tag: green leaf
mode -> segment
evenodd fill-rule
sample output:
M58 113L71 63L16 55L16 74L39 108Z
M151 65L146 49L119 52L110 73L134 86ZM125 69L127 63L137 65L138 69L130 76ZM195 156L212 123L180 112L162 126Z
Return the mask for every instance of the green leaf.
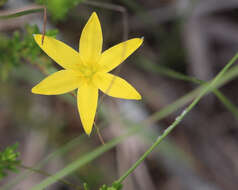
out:
M41 33L36 25L31 26L26 24L25 28L25 32L24 34L19 32L20 31L15 31L12 36L8 36L3 34L0 34L0 52L4 52L4 54L0 54L0 80L5 81L7 80L9 72L10 72L16 68L22 66L23 62L23 61L29 63L39 63L40 59L44 57L44 61L43 63L46 68L51 68L52 66L52 61L45 55L35 42L33 38L33 34ZM46 35L55 37L58 32L57 30L47 30Z
M17 172L17 166L19 165L20 161L19 162L18 158L20 154L20 153L16 151L18 147L18 145L17 143L13 145L6 148L1 152L0 153L0 179L4 178L6 176L8 171Z
M84 186L84 190L90 190L88 185L89 184L85 183L82 185Z
M100 189L101 190L121 190L123 186L121 183L114 182L112 185L113 186L108 187L107 185L103 185Z
M54 158L58 156L62 156L66 154L72 149L78 147L78 146L86 137L85 133L67 143L63 146L58 149L50 154L34 166L34 168L38 169L42 169L41 168L46 165L45 164L49 163L49 161L54 159ZM14 186L18 184L22 181L27 178L32 174L35 172L29 171L24 171L26 172L22 172L9 182L9 183L2 186L1 187L0 189L3 190L9 190L14 189Z

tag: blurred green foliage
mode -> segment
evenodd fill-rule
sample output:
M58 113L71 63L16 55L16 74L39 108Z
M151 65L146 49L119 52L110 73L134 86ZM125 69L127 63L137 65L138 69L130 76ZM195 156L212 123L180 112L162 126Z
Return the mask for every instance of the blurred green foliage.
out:
M122 185L122 184L114 182L111 187L109 187L105 185L104 185L99 189L102 190L121 190L123 186Z
M3 177L7 176L7 171L10 171L17 172L17 166L19 165L20 161L18 158L20 154L17 150L18 146L17 142L16 144L13 145L6 148L1 152L0 153L0 179L5 178Z
M25 27L25 33L19 31L15 31L11 37L7 35L1 34L0 37L0 52L5 52L0 54L0 80L6 80L10 71L15 68L21 65L21 64L25 64L26 62L33 63L37 62L38 59L42 51L34 41L33 36L33 34L41 33L36 25L33 26L27 25ZM57 30L50 30L46 32L46 35L50 36L55 37L58 32ZM49 62L45 61L45 64L51 64L51 63L50 59Z
M0 0L0 7L4 5L8 0Z
M67 18L67 14L69 11L80 3L84 1L85 0L52 0L48 1L44 0L36 0L36 2L42 5L46 5L47 9L51 14L53 22L54 21L59 21L63 20Z

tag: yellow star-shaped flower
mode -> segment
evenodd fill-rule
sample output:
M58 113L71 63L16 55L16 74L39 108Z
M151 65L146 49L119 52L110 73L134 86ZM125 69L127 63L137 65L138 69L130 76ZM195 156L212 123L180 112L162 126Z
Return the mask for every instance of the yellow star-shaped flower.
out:
M63 68L63 69L47 77L32 89L32 92L36 94L51 95L63 94L78 89L77 98L78 109L82 124L86 133L90 135L94 121L98 99L98 89L110 96L118 98L140 100L141 96L131 85L121 78L109 73L112 70L120 64L138 48L142 44L143 40L142 38L134 38L116 45L102 53L102 46L103 40L100 22L96 13L94 12L89 19L82 32L79 45L79 52L76 51L62 42L50 37L45 36L43 46L42 43L42 35L39 34L33 35L36 42L44 52Z

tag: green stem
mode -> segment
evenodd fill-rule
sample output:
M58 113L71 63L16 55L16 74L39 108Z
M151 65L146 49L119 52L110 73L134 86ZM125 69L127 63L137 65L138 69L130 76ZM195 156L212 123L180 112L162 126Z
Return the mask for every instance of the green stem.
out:
M161 66L151 63L151 61L150 60L146 58L141 56L140 59L142 60L143 64L138 61L139 63L138 65L142 68L151 72L155 72L169 77L172 78L185 81L191 82L195 84L206 84L207 82L196 78L194 77L187 76L181 73L175 71L171 69ZM233 105L231 101L219 90L218 89L214 89L213 92L215 95L228 110L238 119L238 111L237 107ZM147 64L144 64L145 63Z
M0 14L0 19L9 19L18 17L34 13L36 13L44 11L44 7L40 6L38 6L35 8L21 11L8 14L4 15Z
M233 105L231 101L219 90L218 89L214 89L213 92L215 95L228 110L236 117L237 120L238 118L238 111L237 107ZM197 83L200 84L206 84L208 83L200 80L198 80Z
M182 120L192 109L200 100L202 97L210 91L212 91L216 83L220 80L223 75L232 65L237 59L238 58L238 54L236 54L231 60L210 83L205 84L203 89L202 89L200 93L190 105L181 113L169 127L165 130L164 130L163 134L158 137L157 139L147 151L132 165L132 167L127 170L116 182L117 183L121 183L138 167L153 150L162 142L164 138L168 136L170 133Z
M236 118L237 120L238 118L238 112L237 107L233 104L232 103L223 93L216 89L215 88L214 93L216 96L223 104Z
M20 167L27 170L32 171L32 172L40 174L48 177L52 175L44 171L37 169L27 166L20 164L19 167ZM61 183L66 185L72 187L73 189L80 190L80 188L78 186L71 183L66 180L62 179L59 179L59 183L60 181Z

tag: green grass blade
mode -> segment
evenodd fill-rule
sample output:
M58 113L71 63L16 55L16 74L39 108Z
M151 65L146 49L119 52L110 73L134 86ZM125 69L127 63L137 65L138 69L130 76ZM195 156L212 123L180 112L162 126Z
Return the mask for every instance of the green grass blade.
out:
M115 146L119 143L124 139L129 136L133 134L140 129L137 128L134 128L131 130L126 134L114 139L106 144L101 146L79 158L65 167L54 175L51 175L53 176L47 178L37 185L32 188L31 190L41 190L52 184L56 183L59 179L61 179L66 176L69 175L79 168L93 160L105 152L109 150Z
M154 64L147 58L143 56L140 56L140 59L137 61L138 65L138 66L147 71L150 72L163 75L168 77L180 80L191 82L195 84L206 84L206 82L201 80L194 77L191 77L175 71L171 69L161 66ZM215 88L213 92L215 95L228 110L238 119L238 110L236 106L220 91L216 89Z
M200 87L185 95L180 98L173 103L169 105L161 110L151 115L148 119L148 121L153 122L159 121L160 120L166 117L172 113L179 108L185 105L194 99L201 91L203 87L204 86L200 86ZM234 66L231 70L224 75L222 79L220 79L219 83L215 84L214 87L217 88L234 79L238 74L238 66ZM214 90L213 88L212 90Z
M150 59L144 56L139 56L136 62L136 65L144 70L149 72L152 73L159 74L172 78L185 81L192 82L196 84L201 84L199 83L203 81L198 79L197 78L188 76L181 73L175 71L171 69L164 66L158 65L159 64L154 64Z
M199 94L185 110L177 117L174 121L157 139L147 150L128 170L115 182L119 184L121 183L138 167L153 150L170 134L173 130L183 119L198 103L201 99L204 96L208 93L214 90L219 85L224 84L224 79L221 78L228 78L228 75L230 78L231 74L229 72L227 77L222 77L235 62L238 58L238 54L236 54L229 62L219 73L215 78L208 83L204 85L202 85L202 88Z
M44 11L44 10L43 6L42 8L35 8L26 10L13 13L12 14L0 15L0 19L8 19L15 18L26 15L35 13Z
M216 96L222 103L227 109L228 110L233 114L233 117L234 115L237 120L238 118L238 110L236 106L221 92L219 90L215 89L214 92L214 93Z

